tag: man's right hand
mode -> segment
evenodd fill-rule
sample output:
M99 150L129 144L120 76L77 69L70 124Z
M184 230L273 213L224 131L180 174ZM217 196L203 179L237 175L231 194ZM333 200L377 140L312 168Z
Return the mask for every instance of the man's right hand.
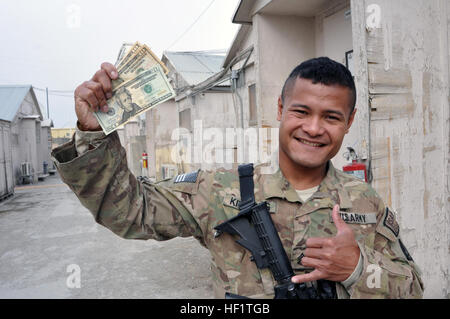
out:
M107 100L112 97L111 81L117 79L118 75L117 70L113 64L105 62L101 64L101 69L96 72L92 79L83 83L77 87L74 94L75 102L75 110L81 131L97 131L101 129L99 124L93 113L97 111L107 112L108 110Z

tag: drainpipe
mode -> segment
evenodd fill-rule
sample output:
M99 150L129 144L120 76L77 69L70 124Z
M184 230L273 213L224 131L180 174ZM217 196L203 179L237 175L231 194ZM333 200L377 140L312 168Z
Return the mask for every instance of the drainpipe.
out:
M240 107L240 112L241 128L244 129L243 110L243 104L242 99L238 92L237 91L237 81L239 78L239 71L241 70L232 70L231 75L232 84L232 88L233 94L236 94L237 98L238 96Z

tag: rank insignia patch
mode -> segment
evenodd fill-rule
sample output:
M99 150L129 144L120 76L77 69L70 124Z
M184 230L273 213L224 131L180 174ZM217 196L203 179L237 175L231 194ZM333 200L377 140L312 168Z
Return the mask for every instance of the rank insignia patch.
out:
M177 175L174 179L174 183L195 183L197 179L199 170L195 172L189 173Z
M388 207L386 207L386 211L383 223L384 225L385 226L391 230L396 237L398 237L399 231L399 226L396 220L395 215Z

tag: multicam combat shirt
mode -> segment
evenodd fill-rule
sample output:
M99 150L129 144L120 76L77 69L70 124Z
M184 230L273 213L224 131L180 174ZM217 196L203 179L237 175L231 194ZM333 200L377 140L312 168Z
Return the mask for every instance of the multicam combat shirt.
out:
M165 240L179 236L193 236L211 252L211 268L216 298L223 298L226 291L254 298L273 298L275 283L269 269L259 270L251 260L249 252L235 242L235 238L227 233L216 237L214 227L237 214L240 194L238 170L201 171L180 175L172 179L154 183L139 183L127 167L125 150L121 146L118 136L115 132L106 137L90 142L89 150L79 156L75 144L75 138L70 142L53 150L53 159L62 179L73 191L82 203L93 215L96 221L123 238ZM392 212L369 185L334 168L330 161L326 176L315 193L304 204L279 169L275 174L262 174L260 166L255 167L254 181L256 202L269 201L273 220L295 273L300 274L311 271L299 263L299 257L305 249L306 240L310 237L331 237L337 234L331 218L332 207L339 203L343 218L354 231L363 259L363 272L354 284L346 289L338 282L336 286L339 298L422 298L423 288L419 270L399 239L399 227Z

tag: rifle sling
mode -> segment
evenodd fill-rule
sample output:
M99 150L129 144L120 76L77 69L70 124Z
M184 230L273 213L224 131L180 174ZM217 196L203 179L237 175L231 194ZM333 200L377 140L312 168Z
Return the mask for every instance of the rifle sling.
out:
M243 164L238 167L240 187L241 200L239 204L239 210L241 211L254 205L255 201L254 191L253 170L253 164L251 163L249 164Z

